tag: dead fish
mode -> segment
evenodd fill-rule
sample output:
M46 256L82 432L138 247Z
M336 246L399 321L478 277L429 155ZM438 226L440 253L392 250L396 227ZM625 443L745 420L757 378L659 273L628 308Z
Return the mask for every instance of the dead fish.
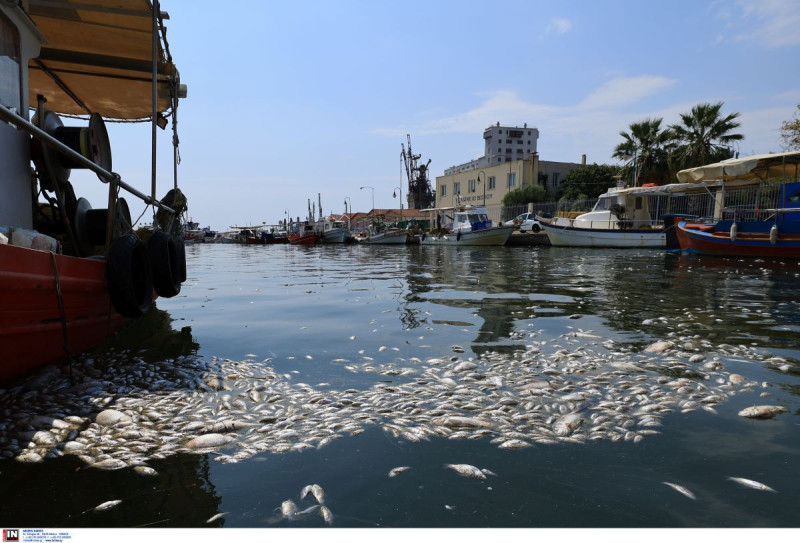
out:
M330 510L330 509L323 505L323 506L320 507L320 513L324 520L326 524L331 525L333 524L333 514Z
M434 419L434 423L447 427L468 428L485 428L493 426L490 422L471 417L455 416L450 416L439 419Z
M323 504L325 500L325 495L324 491L321 486L317 484L313 484L311 487L311 492L319 504Z
M135 472L141 475L154 476L158 475L156 470L148 466L140 466L142 465L133 467Z
M697 500L694 494L683 486L674 483L666 482L662 483L670 487L689 498L693 500Z
M101 426L110 426L122 421L126 422L131 421L131 418L126 414L114 409L107 409L98 414L95 420L96 423Z
M564 415L555 421L553 427L554 432L559 436L567 436L574 432L580 425L583 419L578 413L569 413Z
M490 470L484 468L480 471L486 475L497 477L497 476L498 475Z
M728 479L746 487L762 491L777 492L777 491L759 482L743 478L733 477L726 477Z
M220 434L212 433L210 434L206 434L192 439L186 443L186 447L194 449L212 448L225 445L233 441L233 438Z
M409 469L412 469L408 466L402 466L391 469L388 474L388 477L394 477L405 471Z
M519 449L529 447L532 445L522 440L516 439L512 439L502 443L498 448L503 449Z
M110 500L112 501L107 501L93 508L92 511L99 512L108 510L118 505L123 500Z
M224 512L223 513L219 513L214 515L207 520L206 519L206 524L209 524L223 517L228 513Z
M742 410L737 414L740 416L750 418L756 418L760 419L771 418L777 414L787 412L786 408L781 406L763 405L752 406Z
M468 464L445 464L445 467L452 469L460 475L467 477L479 479L486 479L486 475L482 471L476 467Z
M281 505L280 509L283 516L285 518L292 520L296 517L298 511L295 503L291 500L285 500Z
M648 353L662 353L666 352L675 347L675 344L669 341L657 341L645 348L643 352Z

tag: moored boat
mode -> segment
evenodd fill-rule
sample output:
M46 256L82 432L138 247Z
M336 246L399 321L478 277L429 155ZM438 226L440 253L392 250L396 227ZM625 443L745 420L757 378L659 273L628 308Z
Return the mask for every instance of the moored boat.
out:
M442 208L431 210L437 213L446 232L434 234L422 234L419 238L421 245L451 245L474 246L500 246L505 245L515 228L514 226L494 226L488 215L487 208L467 206L455 208ZM442 216L445 220L441 220Z
M174 119L179 97L186 96L164 38L151 32L165 33L158 2L95 0L91 3L59 2L58 9L44 0L0 3L2 46L0 105L0 179L4 197L0 201L0 382L19 376L43 365L62 362L105 341L127 322L148 312L154 298L176 296L186 278L182 217L188 203L176 185L160 202L155 197L155 186L147 196L123 181L111 168L111 148L104 120L150 120L154 127ZM108 209L93 209L86 198L77 198L69 179L72 169L91 169L109 188ZM117 195L121 189L157 209L152 228L134 232L127 201ZM64 126L60 115L88 116L88 126ZM150 59L154 40L160 45ZM36 111L29 122L29 107Z
M662 219L652 217L647 196L667 190L659 187L641 187L639 188L612 188L600 197L591 211L572 218L557 217L553 218L537 217L544 229L552 246L619 248L665 248L666 238ZM660 210L652 210L657 215Z
M407 231L403 230L388 229L381 232L375 233L368 233L366 237L362 238L360 242L367 245L402 245L408 242L409 235Z
M691 183L720 183L714 203L713 216L708 218L677 216L675 220L677 248L686 252L706 255L740 257L800 258L800 151L762 155L729 160L679 172L678 179Z

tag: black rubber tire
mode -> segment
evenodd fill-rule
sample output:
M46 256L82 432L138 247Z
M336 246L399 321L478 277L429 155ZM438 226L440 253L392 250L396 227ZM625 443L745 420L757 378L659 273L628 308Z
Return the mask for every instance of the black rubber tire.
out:
M153 287L158 295L165 298L172 298L181 291L180 266L177 247L174 240L166 233L162 231L154 231L148 239L147 250L152 271Z
M146 247L135 233L119 237L113 241L109 249L107 265L107 281L109 293L112 304L118 313L129 318L136 318L145 314L149 309L153 299L153 283L152 274Z
M535 233L539 233L541 229L539 225L535 224L533 225L532 226L532 231Z
M181 237L177 237L175 241L178 258L178 267L180 279L181 284L185 282L187 277L186 259L185 246L185 240Z

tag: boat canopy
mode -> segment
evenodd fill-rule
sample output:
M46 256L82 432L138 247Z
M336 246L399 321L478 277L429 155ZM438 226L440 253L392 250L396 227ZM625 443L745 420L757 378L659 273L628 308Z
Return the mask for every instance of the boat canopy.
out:
M678 171L677 176L679 181L686 183L696 183L713 180L766 179L775 178L798 179L798 165L800 161L800 151L793 151L784 153L766 154L728 160L694 168Z
M28 0L27 13L46 39L38 58L31 59L29 64L30 104L36 104L38 93L46 97L48 109L61 114L82 115L98 113L107 119L130 120L151 119L153 114L153 5L147 0ZM158 112L169 110L179 86L178 73L172 61L162 22L165 13L158 12L158 25L161 33L157 43Z

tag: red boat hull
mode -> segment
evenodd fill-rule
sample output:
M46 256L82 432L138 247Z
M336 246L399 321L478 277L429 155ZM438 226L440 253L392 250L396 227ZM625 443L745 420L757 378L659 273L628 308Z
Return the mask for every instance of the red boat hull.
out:
M57 286L60 282L67 333L66 338L71 354L78 354L100 344L131 320L118 314L111 305L106 280L106 265L104 260L55 255L55 268L52 254L48 252L0 244L0 383L22 375L40 366L66 361L66 348Z
M312 245L316 244L318 239L316 234L308 234L306 235L302 235L292 236L290 235L288 239L290 244L301 245Z
M704 225L687 223L677 223L675 227L681 250L692 253L719 256L745 257L780 258L800 258L800 234L779 234L774 244L770 242L770 237L768 233L739 233L735 240L731 240L730 233L726 231L717 231Z

